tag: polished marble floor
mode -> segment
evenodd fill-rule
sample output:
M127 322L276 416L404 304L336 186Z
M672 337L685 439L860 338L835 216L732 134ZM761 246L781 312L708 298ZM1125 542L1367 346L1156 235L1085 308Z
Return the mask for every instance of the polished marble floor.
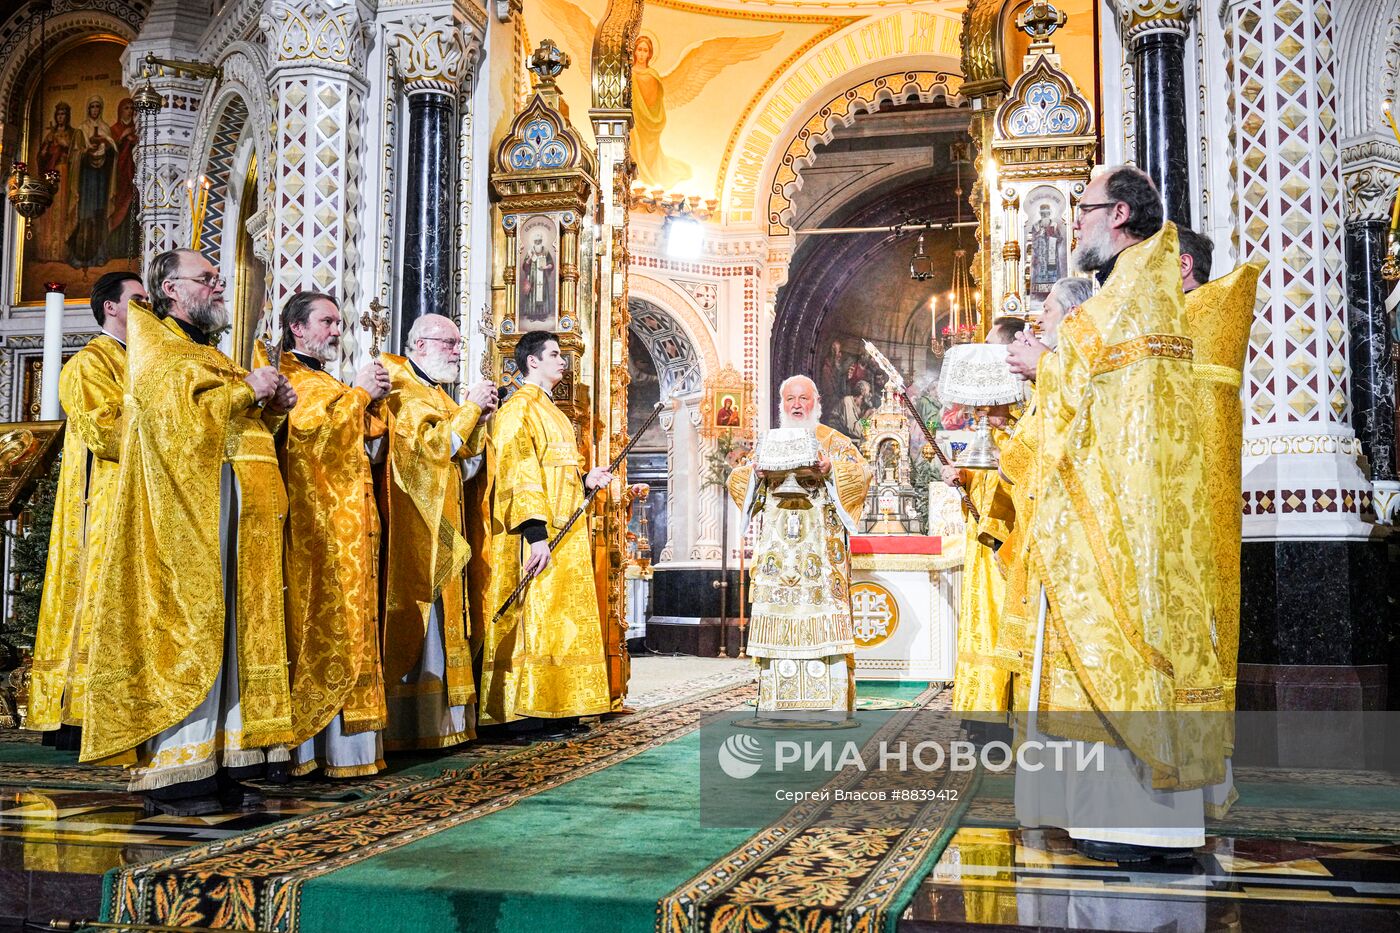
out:
M1211 837L1191 862L1122 866L1090 860L1076 853L1068 836L1059 830L959 829L899 925L904 933L948 929L1026 929L1206 933L1210 931L1400 931L1400 844L1377 842L1316 842L1293 838Z

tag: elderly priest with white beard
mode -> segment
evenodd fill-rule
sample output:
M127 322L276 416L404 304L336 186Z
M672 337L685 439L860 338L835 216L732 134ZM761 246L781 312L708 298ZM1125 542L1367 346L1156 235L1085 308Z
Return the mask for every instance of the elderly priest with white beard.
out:
M729 493L744 513L760 522L752 574L753 611L747 650L759 665L759 715L774 718L808 717L817 712L845 719L854 708L854 650L849 581L849 535L855 531L873 473L851 440L822 423L819 393L812 379L798 374L782 382L780 428L764 433L752 462L735 469L728 483Z

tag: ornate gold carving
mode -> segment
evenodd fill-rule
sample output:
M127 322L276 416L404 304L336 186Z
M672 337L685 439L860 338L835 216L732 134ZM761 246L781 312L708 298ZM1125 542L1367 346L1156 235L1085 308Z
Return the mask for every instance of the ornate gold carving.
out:
M631 110L631 60L632 48L642 16L644 0L609 0L608 6L595 34L592 55L592 106L598 110Z

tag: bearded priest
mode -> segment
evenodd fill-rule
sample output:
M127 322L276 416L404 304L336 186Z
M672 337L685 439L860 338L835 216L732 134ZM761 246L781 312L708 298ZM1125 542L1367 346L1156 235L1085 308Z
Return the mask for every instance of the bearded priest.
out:
M822 412L818 390L809 376L795 375L780 385L780 428L813 431L820 451L817 462L801 481L806 496L788 499L772 493L793 472L766 472L750 464L740 465L729 477L728 492L744 514L760 522L752 574L753 612L747 648L759 667L758 714L776 718L803 718L815 713L844 720L855 707L854 644L849 586L849 535L855 532L873 474L851 439L820 422ZM760 456L768 434L758 445Z
M372 459L382 457L385 425L372 408L390 389L389 373L377 359L362 366L349 386L330 371L341 359L342 313L331 295L301 291L288 300L283 312L284 331L280 369L299 396L279 445L289 501L288 545L285 562L287 635L294 733L293 773L301 776L319 767L328 778L374 775L383 766L381 736L386 716L378 633L378 569L380 529L372 478Z
M485 533L481 502L468 502L463 482L485 467L485 421L496 406L496 390L488 380L472 385L460 406L441 386L459 381L462 339L456 323L442 315L424 314L413 322L405 342L407 357L381 355L392 385L384 407L389 446L383 487L385 526L382 645L388 724L383 745L389 750L443 748L474 738L476 693L468 634L470 628L466 572L474 544L481 548Z
M286 379L270 366L245 371L214 346L230 321L223 297L224 280L204 256L190 249L161 253L150 262L149 282L154 314L132 302L128 315L127 384L117 497L105 557L93 620L90 673L80 760L132 766L131 790L146 793L148 809L182 817L255 806L261 795L238 782L277 762L285 768L292 736L282 596L282 545L287 503L272 433L297 401Z

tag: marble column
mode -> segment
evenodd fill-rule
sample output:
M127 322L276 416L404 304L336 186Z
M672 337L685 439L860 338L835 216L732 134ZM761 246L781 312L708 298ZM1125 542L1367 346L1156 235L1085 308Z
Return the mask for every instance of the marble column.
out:
M1343 184L1337 109L1334 0L1228 0L1222 12L1230 67L1232 206L1240 259L1267 262L1245 360L1244 400L1242 596L1239 701L1242 708L1291 707L1302 699L1314 708L1353 708L1385 702L1388 654L1382 618L1388 579L1385 550L1371 541L1374 526L1366 521L1372 487L1357 463L1361 448L1352 426L1351 364L1343 274Z
M1388 247L1389 208L1395 196L1400 149L1392 144L1371 142L1343 149L1347 211L1345 242L1347 296L1352 374L1351 394L1354 428L1370 463L1372 481L1396 480L1395 390L1396 376L1386 299L1390 287L1379 272Z
M453 316L452 303L454 236L453 200L455 192L455 109L453 97L432 90L410 94L408 101L408 157L405 181L405 237L402 249L402 287L398 314L400 333L406 333L414 320L424 314L435 313Z
M1134 69L1136 164L1152 177L1163 197L1167 219L1191 227L1190 159L1195 148L1187 137L1187 97L1185 85L1185 62L1186 40L1196 5L1195 0L1125 0L1120 7L1124 38Z
M401 267L403 284L397 295L397 332L403 336L418 316L434 312L460 320L454 294L457 276L458 234L458 100L462 85L475 65L481 28L459 21L451 11L411 14L386 23L386 35L407 99L408 121L403 143L407 150ZM465 321L460 321L464 333L468 330Z

